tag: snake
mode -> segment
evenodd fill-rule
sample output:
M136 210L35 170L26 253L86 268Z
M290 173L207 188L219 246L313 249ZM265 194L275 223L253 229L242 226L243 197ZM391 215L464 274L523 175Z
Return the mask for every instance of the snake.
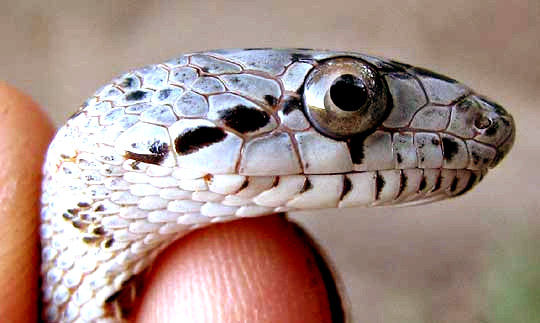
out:
M136 299L131 283L144 272L168 245L193 231L213 224L251 217L313 209L416 205L459 196L471 190L511 149L515 136L515 122L503 107L452 78L425 69L389 59L352 52L304 49L243 48L189 53L164 62L132 70L115 78L82 104L57 132L48 149L44 163L40 218L42 319L47 322L124 322L128 308L124 293Z

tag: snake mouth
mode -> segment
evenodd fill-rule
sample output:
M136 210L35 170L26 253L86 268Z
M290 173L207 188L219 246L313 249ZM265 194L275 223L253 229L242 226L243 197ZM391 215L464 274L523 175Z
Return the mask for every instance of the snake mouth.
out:
M252 198L252 202L260 206L273 208L269 212L280 212L288 210L295 210L325 208L336 208L408 205L425 203L450 198L461 195L471 190L486 174L487 170L454 169L434 168L411 168L409 169L400 169L365 171L356 171L338 174L309 174L276 176L270 189ZM263 179L255 177L246 178L247 184L244 189L250 192L252 183L255 185ZM227 198L227 203L233 203L237 198ZM241 190L235 196L244 196L247 194ZM286 205L285 210L279 205Z
M424 169L416 168L402 169L353 173L346 175L350 178L358 177L364 181L364 189L370 191L372 198L365 199L369 206L400 206L421 204L459 196L469 191L477 184L481 181L487 172L487 170L428 168ZM340 206L351 206L346 200L351 200L351 196L341 202Z

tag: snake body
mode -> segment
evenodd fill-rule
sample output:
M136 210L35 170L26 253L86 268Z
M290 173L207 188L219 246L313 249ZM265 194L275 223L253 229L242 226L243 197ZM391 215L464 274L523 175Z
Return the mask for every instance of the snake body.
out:
M119 76L88 99L57 133L48 151L44 168L41 222L43 319L50 322L122 322L125 309L120 301L132 278L144 271L161 251L174 241L194 230L216 223L274 213L308 209L417 204L458 196L470 190L511 148L515 133L513 119L502 107L454 80L427 70L390 60L355 53L298 49L241 49L211 51L185 55L161 64L150 65Z

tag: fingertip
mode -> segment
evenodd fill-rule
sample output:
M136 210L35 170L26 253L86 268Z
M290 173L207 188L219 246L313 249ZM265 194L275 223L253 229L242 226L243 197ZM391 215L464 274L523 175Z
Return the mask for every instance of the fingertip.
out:
M332 322L331 306L324 274L309 242L295 227L282 216L269 216L260 218L248 219L218 225L198 231L178 241L165 251L158 259L148 278L136 321L143 322L170 321L185 322Z
M39 201L41 174L41 167L46 148L54 132L54 128L46 115L30 97L4 82L0 82L0 184L0 244L2 248L0 256L0 287L0 317L12 322L35 321L37 316L38 275L39 269L39 252L38 243Z

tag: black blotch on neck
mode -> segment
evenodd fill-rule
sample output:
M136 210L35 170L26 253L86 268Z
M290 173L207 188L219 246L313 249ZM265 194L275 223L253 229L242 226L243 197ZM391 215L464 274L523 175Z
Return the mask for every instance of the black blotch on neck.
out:
M156 141L149 148L150 154L142 154L126 151L125 157L128 159L132 159L138 162L142 162L152 164L161 164L168 154L169 150L169 146L167 143ZM137 169L136 164L135 167L131 167L135 170Z
M376 181L375 185L376 189L375 200L379 200L380 199L380 195L385 185L385 181L378 171L376 173Z
M141 100L146 98L146 96L150 93L143 91L139 90L128 93L125 97L125 100L128 101L136 101Z
M216 127L205 126L202 126L189 130L181 134L175 139L174 143L176 152L181 155L185 155L193 153L200 149L221 141L225 139L227 135L223 129Z
M302 106L302 102L299 98L295 97L289 97L284 101L282 111L284 115L288 115L290 113L295 110L301 110L303 105Z
M443 137L445 138L442 138L443 148L443 156L445 160L450 161L452 160L455 155L459 152L459 145L452 139L447 137Z
M305 192L313 188L313 187L308 177L306 177L302 188L299 193L300 193L300 194Z
M225 125L241 133L245 133L255 131L267 125L270 120L269 115L264 111L242 105L238 105L229 109L220 111L219 114L219 118L223 121Z

